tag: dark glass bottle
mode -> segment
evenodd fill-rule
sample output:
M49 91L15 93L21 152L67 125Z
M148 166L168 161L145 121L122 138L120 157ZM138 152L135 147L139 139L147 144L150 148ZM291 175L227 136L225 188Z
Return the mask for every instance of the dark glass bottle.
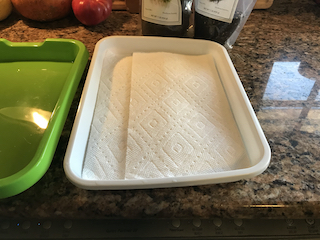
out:
M211 18L203 15L197 12L195 12L194 21L194 37L196 38L210 40L217 42L223 45L230 37L234 32L240 23L241 21L242 15L241 13L236 11L233 18L232 22L230 23L225 22L214 19ZM220 0L216 0L217 2L222 1Z

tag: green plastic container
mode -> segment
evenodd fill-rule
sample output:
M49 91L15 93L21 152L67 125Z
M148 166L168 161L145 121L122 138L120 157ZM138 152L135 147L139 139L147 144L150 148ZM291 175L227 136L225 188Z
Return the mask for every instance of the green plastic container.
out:
M45 173L50 165L54 154L74 96L88 60L89 54L84 44L78 41L69 39L48 39L41 43L15 43L0 38L0 198L6 198L20 193L34 185Z

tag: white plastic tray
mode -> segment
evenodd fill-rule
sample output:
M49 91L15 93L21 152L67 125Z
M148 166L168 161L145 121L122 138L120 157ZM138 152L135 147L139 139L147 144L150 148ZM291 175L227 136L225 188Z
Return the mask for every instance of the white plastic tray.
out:
M172 187L211 184L237 181L243 179L252 177L261 173L268 167L271 156L270 148L239 78L227 52L224 47L214 42L203 40L173 38L151 37L132 37L122 36L120 37L109 37L102 39L97 43L87 77L83 92L66 153L64 161L64 167L66 175L73 184L81 188L95 190L118 189L131 189L154 188ZM130 56L134 52L168 52L193 55L211 54L216 62L216 66L240 132L251 162L251 167L245 169L241 169L202 175L198 175L155 179L111 180L84 180L81 176L87 143L95 107L103 61L105 51L110 49L124 56Z

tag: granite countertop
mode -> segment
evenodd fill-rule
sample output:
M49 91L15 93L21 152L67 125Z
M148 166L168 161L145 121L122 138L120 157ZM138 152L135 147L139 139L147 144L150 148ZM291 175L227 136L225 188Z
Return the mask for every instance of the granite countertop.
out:
M105 191L89 191L78 188L68 181L63 170L63 159L85 79L86 71L81 81L50 168L40 181L26 191L16 196L0 200L0 218L169 218L176 217L187 218L192 217L209 218L213 217L232 218L320 218L320 97L319 93L320 73L320 8L311 0L277 0L269 10L254 10L243 29L233 49L229 53L259 120L272 150L271 164L264 173L253 178L232 183L187 187L160 189ZM54 22L42 23L27 20L15 13L0 24L0 37L12 41L40 42L47 38L67 38L76 39L84 43L88 49L91 57L97 41L104 37L112 35L136 35L139 29L138 15L130 14L124 11L114 11L106 21L94 27L84 27L72 16Z

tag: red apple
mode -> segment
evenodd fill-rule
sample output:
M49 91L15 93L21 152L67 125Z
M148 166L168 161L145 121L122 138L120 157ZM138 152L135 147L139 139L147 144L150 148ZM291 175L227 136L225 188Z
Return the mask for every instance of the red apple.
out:
M112 0L73 0L72 3L72 7L74 14L79 21L85 25L90 26L96 25L103 21L111 14L112 8Z
M72 10L72 5L71 7L72 0L11 0L16 10L23 16L29 19L40 21L50 21L62 18L68 15Z

